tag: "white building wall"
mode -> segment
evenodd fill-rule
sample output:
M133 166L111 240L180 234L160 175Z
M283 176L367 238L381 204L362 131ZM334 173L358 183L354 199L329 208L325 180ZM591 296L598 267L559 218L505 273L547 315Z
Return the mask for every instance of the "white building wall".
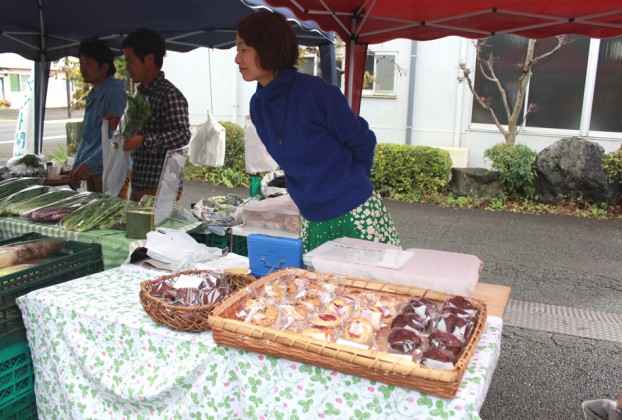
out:
M416 42L416 68L410 69L412 41L401 39L370 46L371 51L397 52L397 64L405 73L396 77L396 93L394 97L362 97L361 114L369 123L379 142L403 144L407 142L408 109L411 104L413 121L411 144L448 148L453 153L457 150L467 156L463 162L470 167L489 167L490 163L484 160L483 151L504 140L495 126L471 125L472 96L465 83L458 81L458 63L464 60L470 68L474 68L475 56L472 41L455 37L448 37L440 40ZM169 52L165 58L163 69L168 77L188 98L191 125L203 124L210 110L218 121L231 121L243 126L249 111L249 102L257 84L246 82L242 79L234 62L235 50L212 50L201 48L188 53ZM532 128L519 135L517 141L539 151L563 137L579 135L578 131L536 130ZM67 103L64 77L50 78L47 100L47 107L66 107ZM0 68L20 68L30 70L32 63L14 54L0 54ZM598 143L608 152L618 149L622 143L622 133L616 137L588 137L592 141ZM412 104L408 103L408 93L414 70L414 99ZM9 96L14 108L19 108L19 103Z

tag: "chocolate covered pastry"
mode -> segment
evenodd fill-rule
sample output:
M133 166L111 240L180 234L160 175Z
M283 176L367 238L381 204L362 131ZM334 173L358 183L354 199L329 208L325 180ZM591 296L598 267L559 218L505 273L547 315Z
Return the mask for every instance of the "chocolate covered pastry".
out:
M428 339L430 346L436 348L441 349L445 349L453 353L457 357L463 349L463 344L457 337L450 333L442 331L436 330L429 335Z
M447 350L432 347L422 353L420 361L422 365L430 368L441 369L453 369L457 360L456 356L451 352Z
M415 331L405 329L401 328L396 328L398 329L393 329L387 338L387 340L391 348L407 354L411 354L420 348L422 344L422 340L419 334Z
M420 333L425 331L427 327L427 322L418 315L414 313L401 313L395 317L391 325L391 329L402 328Z

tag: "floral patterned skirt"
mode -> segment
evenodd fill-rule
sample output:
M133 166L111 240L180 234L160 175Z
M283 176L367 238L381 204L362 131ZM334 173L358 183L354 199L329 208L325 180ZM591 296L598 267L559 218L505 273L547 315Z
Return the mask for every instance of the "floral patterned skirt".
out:
M301 226L300 235L303 245L303 251L307 252L328 241L343 237L347 237L391 244L397 246L401 246L398 234L382 199L375 190L369 199L360 206L341 216L325 221L310 221L301 216Z

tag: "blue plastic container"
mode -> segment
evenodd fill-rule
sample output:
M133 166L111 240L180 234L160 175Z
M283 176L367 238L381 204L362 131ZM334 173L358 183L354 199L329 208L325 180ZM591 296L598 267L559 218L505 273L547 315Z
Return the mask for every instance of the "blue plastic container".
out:
M252 234L247 237L249 264L252 274L258 278L287 267L302 268L302 241L297 238L276 237L262 234Z

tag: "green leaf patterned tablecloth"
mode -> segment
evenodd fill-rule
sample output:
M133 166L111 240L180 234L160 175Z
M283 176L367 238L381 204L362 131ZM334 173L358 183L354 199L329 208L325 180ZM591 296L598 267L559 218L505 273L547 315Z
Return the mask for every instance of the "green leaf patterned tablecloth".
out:
M153 322L141 306L138 294L141 281L157 277L162 274L128 265L32 292L19 298L18 303L23 315L35 370L35 390L40 419L229 419L233 418L280 419L330 418L339 419L428 419L477 419L489 386L500 351L502 319L490 317L455 399L446 400L415 391L304 364L217 345L210 332L196 333L176 331Z

